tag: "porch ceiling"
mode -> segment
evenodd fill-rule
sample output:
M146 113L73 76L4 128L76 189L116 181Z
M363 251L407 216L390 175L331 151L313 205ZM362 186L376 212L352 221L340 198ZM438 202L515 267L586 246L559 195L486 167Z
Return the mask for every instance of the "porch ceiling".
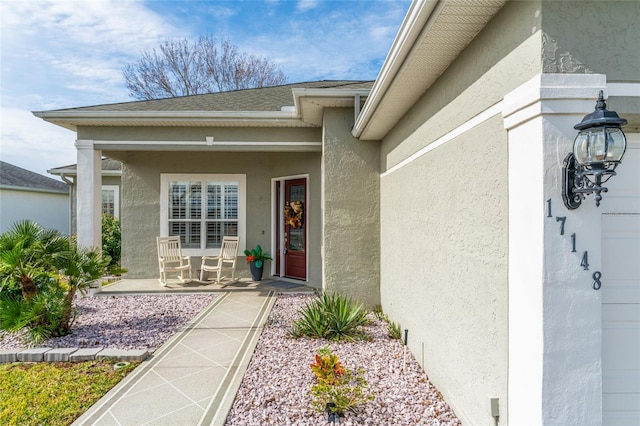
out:
M354 127L353 134L361 139L368 140L380 140L387 134L469 44L508 0L457 0L437 1L429 0L412 4L374 85L368 100Z

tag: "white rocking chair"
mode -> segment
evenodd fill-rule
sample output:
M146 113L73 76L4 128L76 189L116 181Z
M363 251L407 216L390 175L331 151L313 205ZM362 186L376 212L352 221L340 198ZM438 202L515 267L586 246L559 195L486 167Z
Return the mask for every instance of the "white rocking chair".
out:
M220 284L222 276L222 269L226 267L231 269L231 281L235 280L235 272L237 255L239 244L239 237L224 236L222 242L219 256L204 256L202 259L200 281L204 281L204 272L216 272L216 283ZM213 263L208 265L206 265L207 260Z
M188 280L192 279L190 256L182 256L180 236L171 236L169 237L157 237L158 258L160 275L159 281L163 286L167 286L167 272L174 272L179 273L178 279L183 283L187 282L184 277L184 272L188 271Z

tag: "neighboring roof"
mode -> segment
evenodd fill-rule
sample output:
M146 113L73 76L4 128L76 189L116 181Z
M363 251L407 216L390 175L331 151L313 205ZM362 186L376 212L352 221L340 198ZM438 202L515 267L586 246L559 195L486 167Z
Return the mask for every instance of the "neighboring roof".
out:
M449 0L445 2L427 1L413 1L365 105L353 128L353 136L366 140L380 140L386 135L468 45L502 7L507 0Z
M33 112L34 116L75 131L78 126L248 126L315 127L317 123L306 123L300 112L297 92L302 94L306 89L324 93L314 93L314 96L325 97L331 96L336 99L350 98L353 106L354 95L366 96L373 85L373 81L326 80L291 84L278 86L151 100L91 106L47 111ZM340 101L336 106L343 106Z
M101 167L103 176L121 176L121 172L122 166L121 162L107 158L102 158L102 162ZM63 175L70 176L77 176L77 164L73 164L71 165L64 166L53 168L47 171L47 172L54 175L63 176Z
M0 161L0 188L5 189L22 190L38 192L69 193L69 187L64 183L53 179L2 161Z

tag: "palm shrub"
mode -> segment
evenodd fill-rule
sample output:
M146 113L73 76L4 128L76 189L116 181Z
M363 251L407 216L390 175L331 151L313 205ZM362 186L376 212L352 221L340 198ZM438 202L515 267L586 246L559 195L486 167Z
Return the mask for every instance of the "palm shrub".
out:
M102 214L102 250L104 255L110 257L108 268L109 272L115 275L119 275L122 273L127 272L127 269L120 266L121 254L121 226L119 220L110 214Z
M57 260L56 265L58 269L63 276L68 289L64 298L59 327L55 335L65 335L70 333L74 317L73 314L73 302L75 294L79 291L84 291L88 288L90 283L101 277L104 273L109 263L109 257L103 257L101 252L97 250L80 247L73 241L68 255Z
M74 239L63 235L58 231L44 229L34 222L22 221L15 224L5 233L0 236L0 329L15 332L25 328L36 343L52 336L66 335L70 332L74 316L73 302L76 292L87 287L90 282L102 276L108 263L108 257L103 257L99 250L80 248Z
M25 331L33 343L39 344L44 340L51 337L60 335L61 321L64 308L65 291L61 287L55 286L49 286L28 300L18 296L0 296L0 329L15 333Z
M353 340L357 337L367 338L360 328L368 323L367 312L363 307L361 303L355 302L349 297L336 293L330 294L326 292L306 303L304 308L299 312L300 318L294 322L291 335L295 337L307 336L332 340Z
M9 290L19 288L23 298L28 300L36 295L41 287L46 283L46 278L56 271L53 265L56 260L67 255L70 248L70 239L56 230L44 229L34 222L28 221L19 221L12 225L7 232L0 235L0 290L5 288Z

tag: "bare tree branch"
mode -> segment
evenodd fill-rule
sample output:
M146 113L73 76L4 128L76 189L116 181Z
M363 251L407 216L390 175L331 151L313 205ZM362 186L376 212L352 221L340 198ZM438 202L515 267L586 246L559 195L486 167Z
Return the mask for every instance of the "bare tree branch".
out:
M265 87L284 84L288 79L276 64L263 57L258 57L242 52L228 40L224 40L219 43L217 39L211 36L203 36L191 43L186 39L166 40L156 49L140 53L141 57L136 63L127 65L122 71L126 86L132 98L144 100L209 93L223 91Z

